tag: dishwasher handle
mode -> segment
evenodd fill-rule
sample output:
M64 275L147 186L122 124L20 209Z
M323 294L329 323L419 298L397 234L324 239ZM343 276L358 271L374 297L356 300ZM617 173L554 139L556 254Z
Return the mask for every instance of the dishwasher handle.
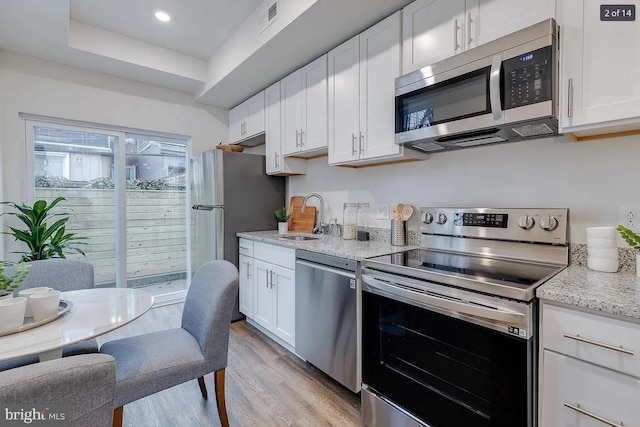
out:
M295 263L311 268L321 270L353 279L355 279L356 276L354 272L338 269L327 266L298 259Z

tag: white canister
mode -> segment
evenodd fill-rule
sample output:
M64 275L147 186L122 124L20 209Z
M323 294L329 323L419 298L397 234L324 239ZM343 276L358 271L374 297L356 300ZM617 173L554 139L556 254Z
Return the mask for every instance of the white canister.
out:
M53 317L57 313L60 299L61 292L56 290L51 290L49 291L43 291L32 294L29 299L34 319L37 322Z
M27 303L26 308L25 317L33 317L30 302L30 296L38 292L50 291L54 290L49 287L35 287L31 288L25 289L19 292L19 296L27 298Z
M21 297L14 298L0 300L0 330L8 330L16 328L20 326L24 323L24 316L26 308L27 298Z

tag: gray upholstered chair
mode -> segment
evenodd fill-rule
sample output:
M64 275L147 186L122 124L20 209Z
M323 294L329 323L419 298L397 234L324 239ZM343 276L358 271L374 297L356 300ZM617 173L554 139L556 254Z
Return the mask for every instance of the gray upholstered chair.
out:
M111 426L112 422L115 385L115 363L112 357L99 354L92 354L53 360L0 372L0 407L5 408L10 404L26 410L25 405L32 404L37 411L41 406L63 405L66 425L82 427L87 426Z
M204 374L215 372L216 401L220 420L223 426L228 426L224 395L225 368L227 364L230 324L234 304L238 289L238 272L235 266L226 260L208 261L200 267L194 276L187 294L182 317L182 327L106 342L100 348L100 353L112 355L116 360L116 394L114 406L114 426L122 426L123 405L190 380L197 378L203 398L207 398L207 391L204 380Z
M93 265L86 261L63 259L57 258L32 262L29 274L21 286L19 290L42 286L47 286L63 291L89 289L94 287L94 272ZM98 352L97 340L93 339L80 342L63 348L63 357ZM33 355L0 362L0 371L30 364L36 363L40 360L37 355ZM17 267L7 267L7 274Z

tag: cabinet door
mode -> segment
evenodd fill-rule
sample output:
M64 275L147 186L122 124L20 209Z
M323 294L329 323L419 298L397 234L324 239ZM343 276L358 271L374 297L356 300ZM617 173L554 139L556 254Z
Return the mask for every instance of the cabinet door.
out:
M543 380L541 398L541 417L540 426L553 426L600 427L606 424L584 413L592 414L610 422L608 425L618 425L627 427L640 426L640 406L637 401L640 394L640 380L634 377L622 374L544 349L543 356Z
M271 265L260 260L254 259L254 283L255 287L254 310L254 321L269 330L272 330L273 314L273 292L271 286Z
M360 121L359 148L363 154L362 157L367 159L379 157L396 155L400 153L401 147L395 143L395 78L400 75L400 63L401 59L400 44L400 12L398 12L360 34Z
M256 135L265 131L265 116L264 111L265 105L264 92L263 90L246 101L247 107L246 131L245 137L248 137Z
M302 86L302 120L300 141L301 151L308 151L317 149L327 147L327 55L324 55L302 68L301 72Z
M288 155L296 153L300 150L300 133L302 125L302 118L301 71L300 69L281 80L281 147L283 155Z
M600 11L601 1L589 0L565 0L560 3L558 14L561 25L561 34L562 76L560 88L561 92L561 131L570 131L572 127L632 118L640 116L640 26L638 21L616 22L600 22ZM636 14L640 7L640 0L625 2L636 6Z
M282 169L281 136L281 121L280 110L281 106L280 99L280 82L277 82L264 91L265 97L265 145L266 167L266 174L280 173Z
M464 33L465 37L464 44L466 50L496 39L550 18L555 18L555 0L536 0L534 8L530 0L466 0L466 9Z
M253 276L253 259L243 255L239 255L239 310L249 318L254 318L253 302L255 292Z
M359 36L356 36L328 53L329 73L329 125L328 148L329 164L345 163L359 158L359 153L357 145L359 132L359 110L360 106L359 97Z
M231 143L236 142L244 138L243 132L244 128L243 122L244 122L246 114L246 103L242 103L229 111L229 140Z
M417 0L404 8L402 12L402 37L403 63L402 74L407 73L454 55L462 51L464 39L464 22L465 0Z
M278 266L271 266L273 273L273 290L274 294L273 299L274 303L273 310L273 327L272 331L279 337L291 345L295 346L295 271Z

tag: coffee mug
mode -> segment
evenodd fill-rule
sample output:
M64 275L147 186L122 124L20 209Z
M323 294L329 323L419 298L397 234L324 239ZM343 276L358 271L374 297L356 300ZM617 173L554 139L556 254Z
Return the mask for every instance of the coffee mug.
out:
M59 304L61 292L56 290L51 290L47 291L37 292L31 295L29 299L33 315L34 321L38 322L54 316L57 312Z
M31 295L38 292L48 291L52 291L53 289L49 287L36 287L23 290L18 293L19 296L27 298L27 304L26 308L25 317L34 317L32 312L31 307L29 300Z

